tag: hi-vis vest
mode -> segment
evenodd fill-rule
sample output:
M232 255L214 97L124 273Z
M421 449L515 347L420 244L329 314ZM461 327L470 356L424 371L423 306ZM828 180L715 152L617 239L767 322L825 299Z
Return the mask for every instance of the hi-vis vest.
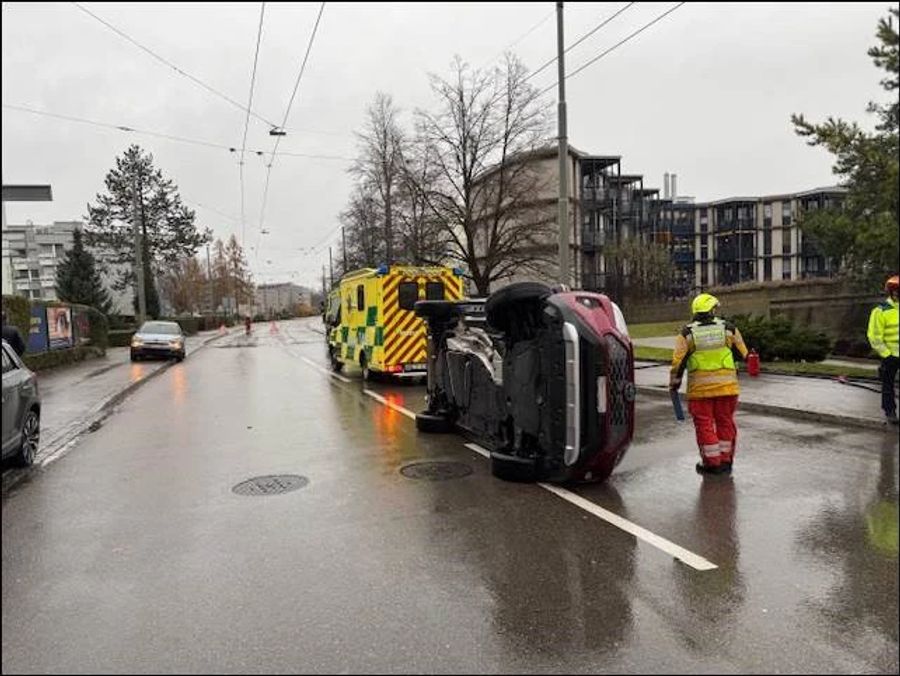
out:
M871 312L867 332L867 336L871 346L882 358L900 356L900 346L897 341L900 337L900 329L898 325L898 304L891 299L887 300L874 308Z
M721 369L735 369L735 365L732 352L728 343L726 325L722 319L717 319L711 324L702 324L698 322L693 322L688 325L694 344L694 351L690 354L687 364L687 370L689 374L695 371L715 371Z
M739 386L732 348L737 349L743 357L747 355L747 349L737 328L720 319L702 322L695 321L685 327L677 337L673 352L672 375L679 377L686 370L688 374L687 393L688 399L699 399L728 396L735 396L739 394Z

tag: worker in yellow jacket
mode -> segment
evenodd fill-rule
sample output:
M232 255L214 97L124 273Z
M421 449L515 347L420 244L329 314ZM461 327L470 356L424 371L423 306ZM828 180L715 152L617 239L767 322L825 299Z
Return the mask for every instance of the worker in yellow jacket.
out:
M720 301L708 293L702 293L693 300L691 308L693 321L684 327L676 340L670 376L670 388L675 391L679 390L685 370L688 375L687 394L689 411L693 418L701 459L696 468L700 473L726 473L731 471L735 452L737 431L734 418L738 400L739 388L733 348L745 359L748 351L739 330L732 324L715 316Z
M882 408L888 421L893 424L898 424L896 400L894 392L894 382L900 367L900 351L898 351L898 293L900 293L900 277L894 275L887 279L884 289L888 295L887 299L872 310L869 319L867 335L870 344L881 360L880 372L882 389Z

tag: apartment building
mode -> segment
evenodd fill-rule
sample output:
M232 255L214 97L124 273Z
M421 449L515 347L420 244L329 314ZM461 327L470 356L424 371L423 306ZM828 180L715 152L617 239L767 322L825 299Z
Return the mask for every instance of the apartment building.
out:
M608 253L612 245L634 238L667 246L675 270L666 296L681 299L710 286L827 276L832 271L811 237L805 236L797 224L802 213L839 204L847 190L834 186L794 193L767 196L737 197L700 203L677 193L677 175L665 175L662 196L658 188L647 188L642 174L623 172L621 156L588 154L569 146L570 286L607 292L618 298L629 282L628 261L614 263ZM528 280L558 283L558 231L555 227L559 169L556 147L545 147L510 161L530 163L539 179L527 206L534 212L527 217L535 222L552 221L553 227L538 241L546 262L542 267L511 274L500 283ZM491 180L497 170L492 169L477 180Z
M2 256L5 273L3 277L3 293L24 296L33 300L58 300L56 289L56 270L66 253L73 245L73 231L82 226L78 221L66 222L57 222L42 226L28 222L22 225L11 224L5 225L2 231Z
M310 305L310 294L308 289L292 283L274 283L272 284L260 284L256 286L255 297L256 311L268 316L281 312L293 312L300 305Z

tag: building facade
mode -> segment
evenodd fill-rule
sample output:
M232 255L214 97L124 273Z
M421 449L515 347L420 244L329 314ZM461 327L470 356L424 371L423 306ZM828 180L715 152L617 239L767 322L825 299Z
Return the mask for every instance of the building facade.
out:
M23 225L8 224L4 226L2 233L2 251L3 265L5 269L3 294L22 295L31 300L58 300L56 289L56 276L57 268L65 256L65 252L73 247L73 231L81 226L81 222L55 222L51 225L39 226L29 222Z
M274 283L272 284L260 284L256 286L255 294L256 312L260 313L267 317L280 313L294 313L299 305L310 305L310 290L292 283Z
M611 255L613 248L631 239L667 247L674 271L664 295L673 299L684 298L704 288L753 281L759 282L827 276L833 271L811 237L804 235L798 223L803 212L838 205L847 191L835 186L788 194L734 198L698 203L692 197L678 196L675 175L665 175L663 195L658 188L646 188L643 175L623 172L621 156L591 155L569 147L569 168L570 286L605 292L619 299L629 283L629 262ZM542 213L557 209L559 172L556 147L548 147L532 152L526 159L542 177L532 203ZM542 270L511 273L502 283L530 280L551 284L560 283L558 261L558 229L545 238L546 262Z

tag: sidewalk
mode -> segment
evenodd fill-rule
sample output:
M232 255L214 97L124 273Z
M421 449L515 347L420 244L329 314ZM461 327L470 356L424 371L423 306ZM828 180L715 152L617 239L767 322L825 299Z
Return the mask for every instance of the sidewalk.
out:
M61 367L37 373L41 402L41 442L35 461L35 465L42 465L92 426L100 423L119 402L143 383L175 364L170 360L131 362L129 347L108 348L105 357L93 359L67 367ZM186 352L188 356L222 335L217 330L204 332L186 338Z
M884 428L886 424L881 408L880 386L872 381L855 385L842 383L835 379L765 374L753 379L744 372L739 372L741 391L739 409L818 421L842 425ZM669 397L668 386L669 365L650 362L636 362L635 377L639 395ZM683 400L685 389L684 384L680 390Z

